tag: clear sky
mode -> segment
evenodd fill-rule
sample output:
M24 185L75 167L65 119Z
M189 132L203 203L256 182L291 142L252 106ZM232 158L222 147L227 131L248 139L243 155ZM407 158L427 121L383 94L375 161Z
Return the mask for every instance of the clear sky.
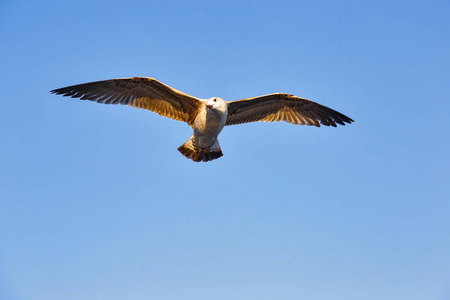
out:
M419 299L450 300L450 99L450 0L428 1L112 1L18 1L4 0L0 2L1 107L0 116L0 300L156 299L161 300L335 299L341 300ZM355 120L354 124L339 128L295 126L283 123L255 123L226 127L219 136L224 156L210 163L195 163L183 157L176 149L192 134L188 126L147 111L120 106L109 106L52 95L49 90L85 82L131 76L151 76L177 89L202 99L217 96L229 101L276 92L284 92L307 98L342 112Z

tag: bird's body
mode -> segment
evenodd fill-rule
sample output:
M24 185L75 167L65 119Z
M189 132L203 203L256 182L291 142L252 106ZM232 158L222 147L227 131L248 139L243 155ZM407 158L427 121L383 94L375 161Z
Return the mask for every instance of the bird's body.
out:
M208 99L200 106L196 117L193 124L193 135L178 149L183 155L196 161L208 161L223 156L218 142L217 137L224 127L226 123L227 115L227 107L226 102L219 98L214 97L209 99ZM185 154L186 148L192 150Z
M217 137L224 127L226 123L227 113L227 106L225 102L220 98L214 97L215 98L208 99L205 103L205 105L202 105L200 109L196 119L195 119L193 128L196 145L201 148L208 148L213 144Z
M153 111L163 116L188 123L193 130L193 135L177 149L185 156L195 161L208 161L218 158L223 155L217 138L224 126L256 121L263 121L267 122L284 121L294 124L311 125L319 127L323 125L336 127L336 123L343 125L353 122L353 120L338 112L309 100L282 93L273 94L233 101L226 101L217 97L202 99L190 96L174 89L152 78L138 77L100 81L71 86L50 91L53 93L107 104L121 104Z

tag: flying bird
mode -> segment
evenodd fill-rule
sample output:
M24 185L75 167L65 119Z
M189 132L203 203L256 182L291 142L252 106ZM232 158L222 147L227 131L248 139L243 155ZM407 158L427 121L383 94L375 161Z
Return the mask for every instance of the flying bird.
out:
M335 127L339 124L352 123L352 119L332 109L309 100L284 93L276 93L233 101L225 101L218 97L202 99L188 95L170 87L152 78L142 77L133 77L92 82L52 90L51 93L107 104L120 104L152 111L162 116L185 122L193 129L193 133L178 149L182 155L196 162L202 161L207 162L221 157L223 154L217 138L219 134L225 126L259 121L270 122L284 121L296 125L306 125L320 127L320 124Z

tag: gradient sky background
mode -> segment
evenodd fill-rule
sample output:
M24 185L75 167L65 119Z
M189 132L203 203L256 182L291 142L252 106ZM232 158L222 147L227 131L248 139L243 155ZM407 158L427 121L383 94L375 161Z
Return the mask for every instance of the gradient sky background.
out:
M0 2L1 99L0 196L0 300L151 299L168 300L365 299L450 299L450 123L450 1L97 1L4 1ZM192 134L189 126L146 111L120 106L107 106L49 94L52 89L91 81L132 76L151 76L181 91L204 99L216 95L228 101L275 92L284 92L311 99L346 114L356 121L353 125L335 128L256 123L226 127L219 138L225 156L211 163L195 163L181 156L176 148Z

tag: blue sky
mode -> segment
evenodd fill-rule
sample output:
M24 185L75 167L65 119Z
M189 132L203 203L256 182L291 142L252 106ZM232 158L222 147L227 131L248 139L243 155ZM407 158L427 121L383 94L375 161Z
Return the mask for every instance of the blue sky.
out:
M0 299L22 300L81 299L259 299L450 299L450 175L449 106L450 83L450 1L155 1L5 1L0 2L1 107L0 188ZM228 101L275 92L284 92L307 98L342 112L357 121L352 125L336 128L257 123L226 127L219 136L224 156L216 161L198 164L184 158L176 149L191 135L190 127L147 111L118 106L108 106L50 95L52 89L90 81L133 76L151 76L181 91L204 99L216 95Z

